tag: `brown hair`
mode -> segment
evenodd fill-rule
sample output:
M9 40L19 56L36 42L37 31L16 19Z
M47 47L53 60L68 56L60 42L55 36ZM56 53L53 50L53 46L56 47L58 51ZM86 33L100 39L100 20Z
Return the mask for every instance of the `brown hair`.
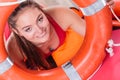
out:
M51 65L49 64L52 64L48 62L50 61L47 61L43 55L42 51L41 53L39 52L38 51L35 45L34 45L23 37L22 37L18 35L14 32L13 32L16 39L16 40L21 52L23 52L20 54L25 54L27 58L26 63L27 68L34 69L39 69L37 68L42 69L50 69L57 66L55 65L57 64ZM32 8L36 8L42 11L44 12L42 13L46 13L42 10L41 6L32 0L28 0L26 1L21 3L13 12L8 19L8 22L11 27L12 28L16 29L16 22L17 18L16 17L23 9L28 7Z

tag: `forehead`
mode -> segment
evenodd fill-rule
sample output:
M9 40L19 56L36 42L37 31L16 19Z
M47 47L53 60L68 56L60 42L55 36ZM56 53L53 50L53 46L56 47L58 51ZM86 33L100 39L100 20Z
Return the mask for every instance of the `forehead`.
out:
M36 21L37 17L41 14L42 14L44 13L40 10L36 8L28 8L23 10L19 13L19 14L17 18L17 20L16 25L20 27L21 26L25 26L29 24L30 26L30 22L32 25L32 22ZM22 11L23 11L23 12L22 13Z
M43 13L40 9L36 8L28 8L30 7L24 9L19 13L18 20L20 17L21 19L23 15L23 17L28 16L35 16L41 13Z

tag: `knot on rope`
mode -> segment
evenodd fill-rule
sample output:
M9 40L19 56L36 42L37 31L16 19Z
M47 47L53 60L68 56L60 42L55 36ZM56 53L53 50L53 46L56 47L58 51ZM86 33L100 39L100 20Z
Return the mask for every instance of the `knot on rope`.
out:
M113 40L112 39L108 40L107 44L108 42L108 48L107 46L106 50L110 55L111 56L115 55L114 54L114 52L113 47L116 46L120 46L120 43L115 44Z

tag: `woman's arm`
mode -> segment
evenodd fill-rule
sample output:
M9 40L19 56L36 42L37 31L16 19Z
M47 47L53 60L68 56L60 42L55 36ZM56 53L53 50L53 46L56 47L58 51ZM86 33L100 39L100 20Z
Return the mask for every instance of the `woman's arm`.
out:
M60 25L63 30L65 30L69 27L70 27L80 34L84 36L85 34L86 25L85 20L84 20L78 15L73 11L70 9L66 7L56 6L58 7L54 7L47 9L48 14L53 17L56 22Z

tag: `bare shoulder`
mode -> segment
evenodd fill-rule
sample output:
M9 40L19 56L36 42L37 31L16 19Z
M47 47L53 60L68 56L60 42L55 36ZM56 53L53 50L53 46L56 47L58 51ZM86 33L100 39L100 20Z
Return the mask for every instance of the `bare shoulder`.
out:
M64 29L62 30L67 30L68 27L70 27L80 34L84 35L85 33L85 28L86 24L85 26L85 21L77 14L71 9L69 7L59 6L53 6L55 7L47 8L46 11L47 13L54 18L54 20Z
M63 6L53 6L45 8L44 7L45 12L46 10L48 14L53 15L64 13L68 12L69 9L70 11L69 7Z
M57 23L59 23L59 25L61 25L61 26L65 31L67 27L65 27L70 25L70 20L72 23L72 19L74 19L76 15L75 14L69 7L63 6L55 6L53 7L47 8L46 10L48 14L54 18ZM78 17L78 16L77 15L77 17Z
M59 21L60 19L63 20L63 19L69 17L67 18L72 17L68 15L74 15L74 13L69 7L63 6L51 6L53 7L46 8L46 12L51 16L54 18L58 19Z

